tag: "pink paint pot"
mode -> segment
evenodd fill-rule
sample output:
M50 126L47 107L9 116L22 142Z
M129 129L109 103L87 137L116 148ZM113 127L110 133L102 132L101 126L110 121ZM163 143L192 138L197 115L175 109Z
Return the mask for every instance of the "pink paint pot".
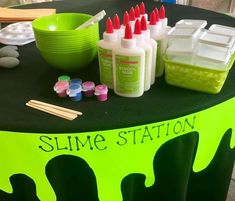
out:
M53 88L56 93L57 93L59 97L66 97L67 95L67 93L66 92L69 86L69 82L67 81L57 81L54 86L54 88Z
M85 81L87 82L82 83L82 89L86 97L92 97L94 94L95 86L94 82L89 81Z
M95 95L97 96L97 100L102 101L106 101L108 98L108 87L106 85L102 84L98 85L95 87Z

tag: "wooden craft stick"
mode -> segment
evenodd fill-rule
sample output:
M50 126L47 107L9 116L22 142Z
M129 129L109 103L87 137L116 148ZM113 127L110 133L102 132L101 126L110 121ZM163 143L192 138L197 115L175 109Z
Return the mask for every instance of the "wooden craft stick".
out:
M30 21L36 19L36 18L49 15L54 14L56 13L56 9L47 8L37 9L18 9L10 8L0 7L0 19L4 21L10 20L11 21L17 21L26 20Z
M77 116L78 115L62 111L56 109L41 105L37 105L33 103L28 102L28 103L25 104L30 107L41 111L46 112L53 115L69 120L72 120L76 118Z
M82 112L74 110L73 110L66 108L51 104L43 102L36 100L30 100L29 103L38 104L36 105L41 105L49 107L60 110L66 112L79 115L82 115Z

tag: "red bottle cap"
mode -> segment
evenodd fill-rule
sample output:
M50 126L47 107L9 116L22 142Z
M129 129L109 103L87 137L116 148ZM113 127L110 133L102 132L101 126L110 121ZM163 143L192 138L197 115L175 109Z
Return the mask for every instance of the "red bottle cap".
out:
M146 29L147 31L147 22L145 16L142 16L141 19L141 30L145 31Z
M165 17L165 7L162 5L159 12L159 17L160 19L164 19Z
M140 16L140 9L138 5L136 5L135 8L135 18L139 18Z
M152 11L150 17L150 25L156 25L156 16L155 11Z
M125 34L124 38L127 39L132 39L132 31L131 27L129 23L128 22L125 28Z
M116 13L113 19L113 25L114 29L120 29L120 20L118 15Z
M157 8L154 9L154 10L156 18L157 23L159 20L159 12Z
M144 2L142 2L139 7L140 9L140 14L143 15L145 14L145 6Z
M126 26L130 21L129 14L126 10L123 17L123 25Z
M108 17L108 19L106 21L106 33L114 33L112 21L110 17Z
M134 34L136 34L140 35L141 33L141 24L139 19L137 19L135 23L134 32Z
M135 21L135 11L133 7L132 6L129 12L130 21Z

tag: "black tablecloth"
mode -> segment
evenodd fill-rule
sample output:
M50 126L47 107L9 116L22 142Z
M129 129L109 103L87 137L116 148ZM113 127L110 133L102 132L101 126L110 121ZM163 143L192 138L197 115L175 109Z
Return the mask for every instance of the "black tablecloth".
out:
M98 64L97 59L81 71L74 73L65 73L54 69L45 62L33 42L19 48L21 64L16 68L12 69L0 69L0 92L1 96L0 101L0 130L31 132L61 133L101 130L134 126L165 120L178 117L205 109L229 99L235 95L235 71L234 67L231 69L223 88L219 94L213 95L203 93L170 86L165 83L164 77L159 78L149 91L139 98L126 98L115 95L111 89L109 92L109 100L105 102L100 102L93 98L85 98L80 102L74 102L68 98L64 99L59 98L53 90L53 86L59 76L63 74L68 74L73 78L80 77L83 81L90 80L99 83ZM21 6L20 8L57 8L57 13L72 12L79 12L91 14L95 14L104 9L107 13L106 17L112 17L116 12L122 19L122 15L125 10L129 10L131 6L134 6L142 1L120 0L68 0ZM179 5L165 4L166 12L169 21L169 25L172 26L180 19L200 19L207 20L208 24L207 27L215 23L230 26L235 26L235 19L227 15L192 7ZM29 99L35 99L47 102L82 111L85 115L73 121L68 121L26 107L25 104ZM145 1L147 13L149 13L156 7L160 8L161 4L152 1ZM100 22L100 34L104 32L105 19Z

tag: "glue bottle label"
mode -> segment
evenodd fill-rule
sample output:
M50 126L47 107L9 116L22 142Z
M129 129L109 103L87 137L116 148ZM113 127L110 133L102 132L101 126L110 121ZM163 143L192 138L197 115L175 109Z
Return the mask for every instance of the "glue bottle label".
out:
M141 74L140 66L141 66L140 62L141 58L140 56L131 56L115 55L116 69L116 73L115 71L116 77L116 90L118 93L125 94L134 94L139 93L141 86L139 85L143 85L141 78L140 72Z
M112 50L106 49L99 47L99 51L98 49L99 55L99 63L100 79L101 83L107 85L109 89L110 87L112 90L113 86L113 75L112 58Z

